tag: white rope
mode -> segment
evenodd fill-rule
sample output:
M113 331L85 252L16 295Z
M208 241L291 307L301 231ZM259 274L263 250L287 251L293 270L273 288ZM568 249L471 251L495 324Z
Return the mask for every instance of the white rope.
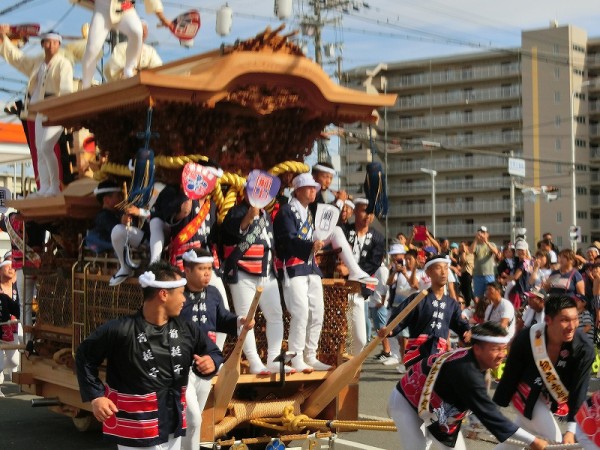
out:
M546 450L562 450L583 449L582 445L578 443L573 444L550 444L546 446ZM513 439L508 438L503 443L523 448L529 448L529 444ZM478 440L496 444L501 443L492 436L489 436L489 438L482 438L478 436L475 438L470 438L466 436L469 439L474 440Z

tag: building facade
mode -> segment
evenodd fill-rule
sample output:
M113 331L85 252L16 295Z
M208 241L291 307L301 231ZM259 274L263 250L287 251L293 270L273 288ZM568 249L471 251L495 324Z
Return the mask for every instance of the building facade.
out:
M594 80L600 73L600 40L589 40L585 31L575 27L552 24L547 30L523 31L521 48L383 64L373 68L357 68L346 73L345 79L350 87L398 94L397 104L386 111L379 111L380 120L375 128L378 157L387 161L388 194L390 202L388 233L391 238L398 232L410 233L412 225L426 225L432 229L432 181L435 185L435 230L438 237L447 237L453 241L471 240L480 226L486 226L495 242L514 240L514 229L525 226L530 245L550 231L559 247L569 246L570 225L580 226L582 247L600 235L600 83L595 87ZM372 158L368 139L348 140L341 146L342 184L351 192L357 192L364 179L364 166ZM510 156L525 160L525 177L514 177L509 174L508 161ZM544 192L553 188L559 189L550 195Z

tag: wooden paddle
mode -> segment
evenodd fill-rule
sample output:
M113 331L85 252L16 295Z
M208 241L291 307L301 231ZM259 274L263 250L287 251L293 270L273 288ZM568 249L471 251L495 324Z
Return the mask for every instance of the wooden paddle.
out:
M314 418L336 397L342 388L350 383L360 369L364 361L380 343L382 338L378 336L370 341L359 354L337 367L311 395L302 405L302 413ZM428 290L423 290L384 328L386 337L427 295Z
M220 422L225 416L229 402L231 401L236 386L240 376L240 364L243 346L248 330L244 327L239 335L236 345L226 361L221 368L218 374L217 380L214 386L214 396L215 400L214 407L214 423ZM263 290L262 286L257 288L246 318L247 321L253 319Z

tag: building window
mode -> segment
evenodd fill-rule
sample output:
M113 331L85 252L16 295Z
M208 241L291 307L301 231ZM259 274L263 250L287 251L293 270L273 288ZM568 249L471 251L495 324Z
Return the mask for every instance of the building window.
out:
M573 72L575 75L583 77L584 75L584 70L575 68L574 67Z
M554 67L554 78L558 80L560 77L560 68L556 67L555 69Z
M577 123L584 124L586 123L586 117L584 116L576 116L575 119Z
M584 53L585 55L585 47L582 46L577 44L573 44L572 47L573 50L577 52Z
M587 142L586 140L577 138L576 140L575 138L575 144L577 147L581 147L583 148L587 147Z
M556 151L560 151L561 149L561 140L560 138L556 138L555 141L555 149Z
M562 223L562 212L560 211L559 210L556 214L556 222L558 223Z
M587 216L587 211L577 211L577 215L576 213L577 219L587 219L588 215Z
M581 92L575 92L574 96L576 97L574 98L577 98L581 100L585 100L586 98L585 94Z
M559 44L553 44L553 53L554 55L558 55L560 52L560 48Z
M556 128L560 128L561 124L561 118L558 114L556 117L555 115L555 126Z
M556 243L558 248L562 248L563 246L563 240L562 236L557 236L557 241Z
M579 195L587 195L588 192L586 187L576 187L576 193Z
M555 167L555 173L557 174L561 174L562 172L562 163L558 162Z
M554 103L560 103L560 93L559 91L555 91L554 94Z

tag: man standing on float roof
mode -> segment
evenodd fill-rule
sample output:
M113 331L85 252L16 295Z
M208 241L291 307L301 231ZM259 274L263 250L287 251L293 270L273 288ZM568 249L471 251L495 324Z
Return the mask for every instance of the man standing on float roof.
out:
M84 89L91 86L97 60L107 36L111 30L115 29L125 34L128 40L125 65L123 69L123 78L133 77L142 51L143 39L143 29L141 21L135 9L135 2L123 0L94 0L93 5L94 10L89 31L87 44L82 63L82 85ZM165 27L171 28L172 24L163 14L162 0L144 0L146 13L154 13Z
M594 356L593 345L578 327L578 313L575 300L567 295L551 295L546 299L544 323L539 323L524 329L518 334L512 344L503 375L496 389L493 399L497 404L504 407L511 403L517 411L515 424L548 440L570 444L575 442L576 421L575 415L586 398L588 388L590 371ZM563 408L568 405L567 430L563 436L553 416L559 407ZM506 444L499 444L495 450L514 448Z
M59 52L62 38L58 33L50 32L41 35L41 44L44 51L44 55L28 56L9 41L8 34L10 27L4 23L0 28L0 53L7 62L29 78L24 109L21 114L26 118L29 104L38 102L50 97L64 95L73 92L73 68L71 63ZM35 197L47 197L59 195L61 178L60 165L60 151L56 145L65 129L61 126L43 126L45 117L38 112L34 121L27 119L27 134L35 175L39 184Z

